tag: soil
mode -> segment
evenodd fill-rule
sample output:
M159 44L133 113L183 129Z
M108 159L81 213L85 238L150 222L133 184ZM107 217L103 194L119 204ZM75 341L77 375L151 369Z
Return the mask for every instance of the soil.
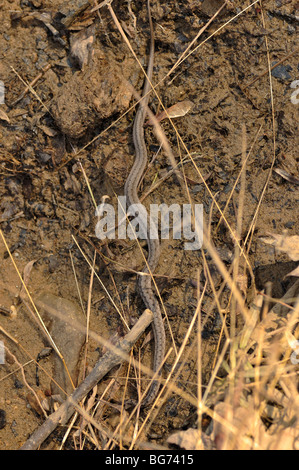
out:
M117 195L121 195L134 158L131 128L135 113L130 82L139 93L142 89L143 74L120 34L107 8L91 14L83 9L74 20L73 13L88 1L0 0L0 78L5 88L4 103L0 105L0 227L3 235L0 239L0 338L8 349L5 363L0 366L0 449L18 449L43 421L45 412L41 410L31 389L44 401L51 393L51 377L56 374L53 353L40 358L39 381L37 385L35 360L48 343L37 322L31 300L19 301L23 274L33 302L44 291L73 303L80 312L90 310L90 329L107 339L126 332L119 311L131 324L144 307L136 294L136 271L143 269L143 258L136 243L128 240L99 240L95 234L95 208L106 195L115 206ZM160 122L178 161L186 153L178 143L177 130L200 171L189 161L183 165L193 203L203 204L205 221L209 221L213 241L223 261L230 268L234 245L228 225L222 221L214 201L223 211L232 190L233 195L225 211L226 222L235 230L240 203L240 182L233 188L241 169L245 135L248 154L242 228L242 241L250 233L249 259L258 290L271 280L273 296L280 298L294 278L285 276L297 265L258 239L267 233L299 235L298 181L284 178L274 170L283 170L298 180L298 105L294 81L298 79L298 54L295 49L299 2L278 0L257 3L231 21L250 2L232 1L193 44L194 51L170 75L165 77L189 44L223 2L176 1L151 1L155 32L155 59L153 83L159 84L156 90L165 108L187 99L194 104L185 116L173 119L176 129L166 120ZM198 274L203 268L202 251L184 251L184 240L162 240L157 282L168 319L166 330L168 348L181 346L197 305L198 287L203 285L203 274L198 284ZM149 31L146 2L113 0L113 8L141 64L147 65ZM172 431L181 429L194 419L194 407L174 393L169 397L144 438L163 446ZM214 362L221 324L216 309L210 309L214 295L211 289L206 292L202 310L202 383L207 385ZM151 126L146 126L146 139L150 163L140 189L141 196L171 169L167 156L162 150ZM193 396L197 394L197 351L193 344L197 334L195 328L186 347L176 385ZM189 201L176 176L172 175L146 197L143 204L185 204ZM85 360L87 371L93 366L103 349L90 339ZM66 429L58 429L43 445L46 450L58 447ZM150 340L142 349L142 361L150 367L153 344ZM111 399L119 400L127 373L124 366L119 373L119 385ZM221 285L222 279L206 252L215 288ZM159 101L152 93L149 104L154 113L160 113ZM61 345L71 334L56 325ZM98 386L97 395L102 395L114 371ZM163 373L170 372L174 359L174 352L167 359ZM95 277L90 288L90 275L95 253L95 269L101 282ZM23 95L26 85L36 79L33 89ZM136 394L133 380L127 392L131 396ZM74 348L76 366L81 348ZM72 448L74 442L70 437L64 448ZM78 39L79 51L71 46ZM223 304L229 293L224 291Z

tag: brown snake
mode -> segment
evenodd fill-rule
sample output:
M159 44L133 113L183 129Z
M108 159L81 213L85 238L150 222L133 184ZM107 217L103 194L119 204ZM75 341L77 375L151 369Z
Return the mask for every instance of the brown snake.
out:
M149 21L151 34L149 59L147 71L142 97L135 118L133 126L133 141L136 155L133 166L127 179L125 185L125 194L128 206L135 204L141 204L137 193L137 189L147 164L147 151L144 136L144 123L147 112L147 108L151 86L150 82L152 78L154 54L154 35L149 2L147 1L149 16ZM165 350L165 332L160 307L152 288L152 275L158 263L160 254L160 245L159 240L150 236L149 230L149 222L147 224L146 231L147 236L148 254L147 263L143 270L142 274L138 276L138 291L144 303L153 313L153 328L155 347L153 370L155 373L160 369L163 362ZM142 406L150 404L155 398L159 389L159 381L155 380L152 383L145 397L142 402ZM150 219L147 214L147 223Z

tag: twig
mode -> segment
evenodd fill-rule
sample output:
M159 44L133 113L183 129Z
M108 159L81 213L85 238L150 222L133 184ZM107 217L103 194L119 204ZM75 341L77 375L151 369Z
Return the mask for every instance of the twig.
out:
M37 394L33 388L31 387L27 381L25 373L24 368L13 353L6 347L8 346L4 346L5 349L8 353L13 359L18 366L21 371L21 374L25 385L30 391L34 396L42 412L44 413L45 417L47 417L47 415L43 407Z
M271 71L277 67L277 66L281 65L284 61L288 59L295 54L296 51L297 53L297 50L294 50L286 56L280 60L270 68ZM264 76L268 73L269 73L269 68L267 68L263 73L256 77L249 83L242 88L242 90L244 90L249 87L258 80Z
M17 103L23 99L30 89L34 88L33 87L43 76L52 66L51 64L47 64L47 66L43 68L41 72L39 73L37 77L28 84L25 89L21 94L11 105L12 106L16 105Z
M107 5L108 7L112 2L114 0L105 0L103 1L98 5L93 8L90 12L91 13L92 13Z
M26 82L14 68L15 67L10 66L11 70L16 74L19 79L26 87L27 89L27 86L29 90L36 98L46 110L50 114L51 114L49 109L46 105L38 95L34 89L31 85L31 84Z
M19 450L36 450L44 441L56 428L60 424L65 424L71 417L75 409L80 412L80 408L78 404L92 389L113 367L122 363L126 354L128 354L132 347L152 321L153 317L151 310L145 310L135 325L119 344L112 350L108 350L98 361L90 374L86 378L58 409L57 411L51 414L48 418L31 436Z

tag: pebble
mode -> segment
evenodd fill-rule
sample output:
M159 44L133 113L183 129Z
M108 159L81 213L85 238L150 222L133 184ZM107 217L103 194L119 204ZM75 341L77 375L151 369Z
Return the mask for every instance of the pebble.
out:
M37 155L39 158L42 164L43 163L47 163L50 159L51 161L51 155L47 153L43 152L38 152Z
M296 224L295 223L294 221L291 221L287 222L284 224L285 228L289 229L294 228L292 227Z
M296 28L292 25L288 24L287 27L289 36L290 35L291 35L295 33L296 32Z
M289 65L284 65L282 64L273 69L271 73L273 77L274 77L281 80L290 80L291 78L291 76L289 72L293 70L291 66ZM278 62L274 62L270 65L274 65Z
M6 423L6 414L5 410L1 409L0 410L0 429L3 429L5 427Z
M22 389L24 385L23 384L20 380L16 379L14 383L15 388L18 389Z
M58 267L59 266L59 262L57 257L53 255L50 255L48 259L49 263L49 272L51 273L55 272L55 271Z

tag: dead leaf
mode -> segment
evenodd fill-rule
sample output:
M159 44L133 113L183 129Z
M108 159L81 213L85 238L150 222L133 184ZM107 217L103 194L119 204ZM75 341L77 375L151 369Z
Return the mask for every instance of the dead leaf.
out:
M223 5L225 3L224 0L204 0L201 6L201 11L207 15L208 16L213 16Z
M78 31L88 26L94 22L94 18L89 9L91 1L86 0L88 1L66 2L59 8L59 12L66 16L61 21L68 30L74 30ZM77 7L73 4L78 4L78 9Z
M258 435L260 439L267 432L259 416L259 412L255 409L253 399L249 397L246 406L237 406L236 403L233 407L230 403L224 402L218 402L214 409L214 417L212 438L214 440L217 450L251 450L255 437L256 441Z
M47 412L50 410L48 398L45 395L41 390L37 390L35 396L31 391L27 394L26 398L30 406L38 415L43 416L45 411Z
M35 259L27 263L24 269L24 282L26 285L29 281L30 276L31 272L32 269L34 264L37 260Z
M10 122L10 120L7 114L0 108L0 120L7 121L9 124Z
M168 108L167 109L156 116L156 120L159 122L168 117L173 118L181 117L187 114L193 106L193 102L192 102L188 100L184 100L184 101L179 102ZM147 120L146 124L151 124L151 120Z
M24 268L23 275L24 284L22 283L21 291L20 292L19 296L21 297L26 294L26 291L24 285L25 283L26 287L29 282L30 275L34 264L37 260L35 259L29 262L28 262Z
M294 276L299 277L299 266L292 271L285 276Z
M95 400L98 389L98 385L95 385L92 390L92 393L90 397L88 398L87 403L87 404L84 409L85 411L85 413L89 414L90 410L91 410L95 403ZM73 434L77 437L81 436L80 435L84 430L84 429L88 423L88 422L83 416L83 419L78 430Z
M45 325L49 330L51 341L51 345L55 346L55 350L64 358L63 362L57 353L53 355L53 367L52 380L50 384L52 395L60 395L61 398L65 399L66 395L72 392L77 383L79 374L81 351L86 338L83 326L84 317L81 307L76 303L64 298L56 296L49 292L41 292L38 297L35 297L35 304ZM67 364L67 371L64 365Z
M278 168L274 170L275 172L288 181L292 183L297 184L299 185L299 178L297 178L286 171Z
M280 428L276 433L275 438L270 433L264 432L264 440L261 441L262 448L269 450L298 450L298 433L299 431L298 426L298 422L297 425L295 423L292 427L284 429Z
M297 448L298 428L298 421L295 416L292 396L286 402L283 414L283 418L276 421L274 433L272 427L268 430L263 423L251 396L245 406L232 406L226 403L221 402L215 406L215 412L218 419L214 419L214 427L212 437L214 437L217 450L250 450L254 449L269 450L294 450ZM289 419L286 419L288 411L291 411ZM220 423L219 417L222 418Z
M69 173L65 168L65 173L66 179L64 183L64 187L66 191L70 190L74 192L75 194L79 194L81 190L81 186L79 181L75 176L74 174L69 174Z
M295 261L299 261L299 236L296 235L292 236L280 235L271 233L269 237L262 237L261 240L265 243L274 246L278 250L287 253L291 260Z
M213 447L212 442L209 436L205 435L196 429L190 428L185 431L180 431L169 436L167 440L168 443L176 445L187 450L197 450L212 449Z
M53 129L45 125L39 125L38 128L42 130L47 136L52 137L53 137L57 135L57 131L56 131Z
M70 41L71 45L71 52L70 50L71 55L78 63L82 71L86 65L90 62L92 55L93 51L94 33L94 26L92 26L79 32L80 33L74 33L71 37Z
M243 293L245 297L248 289L248 279L247 275L242 273L238 273L237 276L236 281L237 285L242 293Z

